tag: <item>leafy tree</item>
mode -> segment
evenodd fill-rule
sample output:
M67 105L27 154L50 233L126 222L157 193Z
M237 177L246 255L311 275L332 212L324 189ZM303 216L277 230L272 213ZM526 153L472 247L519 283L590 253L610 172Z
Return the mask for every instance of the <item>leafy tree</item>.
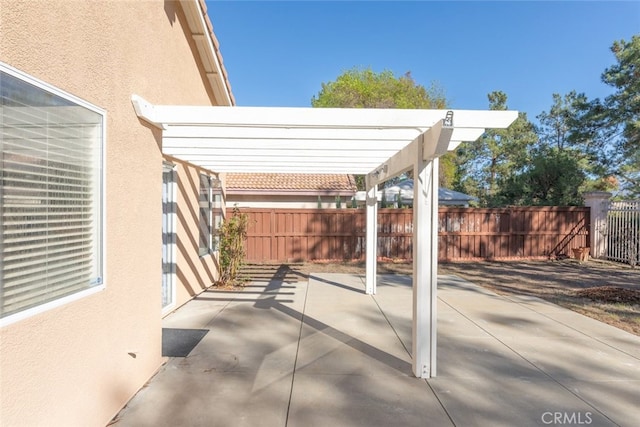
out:
M611 49L618 63L606 69L602 75L602 81L615 88L616 92L605 98L604 104L606 108L604 115L609 123L609 135L613 136L614 140L612 144L617 165L613 165L613 171L626 182L627 189L631 194L640 195L640 35L634 35L629 42L622 40L614 42ZM594 108L597 112L600 107L596 101Z
M616 92L605 99L613 123L622 125L625 139L623 149L637 149L640 141L640 35L634 35L629 43L623 40L614 42L611 49L617 59L618 63L606 69L602 76L603 82L615 88Z
M480 138L476 141L464 144L457 149L459 169L455 189L478 197L482 206L496 206L512 202L503 198L500 190L516 172L522 169L527 163L529 159L529 149L539 141L533 125L527 118L526 114L521 112L509 128L505 129L490 129ZM507 95L500 91L494 91L488 95L490 110L507 110Z
M438 186L446 188L453 188L456 182L456 177L458 174L458 168L456 152L454 151L452 152L448 152L440 157L439 166L439 179Z
M391 108L414 109L445 109L448 103L443 91L438 85L434 84L427 88L416 83L409 72L399 77L395 76L393 72L387 70L377 73L370 69L353 68L344 72L335 81L322 83L320 92L312 97L311 104L314 107L351 108ZM447 166L453 157L452 153L447 153L442 159L441 163L446 165L440 168L441 181L448 182L453 181L453 173L451 168ZM359 190L365 189L364 176L356 176L356 183Z
M586 175L577 158L568 151L553 147L542 146L532 152L530 162L522 171L508 178L501 188L497 198L514 205L538 205L557 206L582 205L583 201L580 189L584 183Z
M541 147L546 149L538 153L546 153L552 155L563 152L572 157L575 161L576 167L580 168L585 176L585 180L575 180L574 183L581 186L580 190L612 189L612 184L616 182L611 180L599 159L602 147L598 140L591 137L584 137L592 131L584 132L590 120L590 103L584 94L572 91L563 96L556 93L552 95L553 103L548 112L544 111L537 117L541 124L537 127ZM555 151L551 152L552 147Z
M555 92L552 96L554 100L549 112L544 111L537 117L541 124L537 129L540 138L540 142L550 147L554 146L560 150L571 148L573 144L581 142L574 137L574 130L580 126L580 112L581 106L587 102L585 94L578 94L573 90L563 97Z
M416 83L409 72L400 77L396 77L392 72L387 70L377 73L370 69L354 68L346 71L333 82L322 83L320 92L312 97L311 105L315 107L364 108L401 108L405 109L430 108L446 108L447 103L443 90L434 84L428 89Z
M554 93L551 108L539 115L540 125L536 130L539 140L532 134L532 127L523 114L508 130L489 131L479 140L458 149L458 170L455 189L478 196L483 205L497 206L507 204L545 204L568 205L581 203L579 193L585 190L613 190L620 186L626 196L640 196L640 95L640 35L634 35L630 41L616 41L611 48L617 63L603 71L602 81L615 89L614 93L604 99L589 100L584 94L573 91L563 96ZM489 97L491 109L506 109L506 94L494 91Z
M640 196L640 95L640 35L634 35L629 43L623 40L614 42L611 48L617 63L604 71L601 77L603 82L613 87L615 92L603 100L597 98L590 101L582 99L574 104L576 120L576 126L571 136L574 143L582 144L593 166L591 171L600 175L600 182L619 182L623 193L632 196Z

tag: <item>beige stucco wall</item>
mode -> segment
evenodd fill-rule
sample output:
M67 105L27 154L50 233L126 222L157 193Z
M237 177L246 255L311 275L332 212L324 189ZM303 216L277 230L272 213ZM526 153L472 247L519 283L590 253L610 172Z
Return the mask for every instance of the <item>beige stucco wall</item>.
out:
M201 173L211 174L211 172L194 166L171 157L166 157L166 161L174 164L177 175L178 186L177 193L177 203L180 208L177 214L176 245L176 301L175 308L179 307L211 285L218 279L217 255L209 254L202 257L198 256L200 232L199 225L199 189Z
M194 57L195 49L180 25L185 20L178 5L162 1L134 1L0 0L0 60L107 110L106 140L107 236L106 290L93 295L4 327L0 331L0 426L104 426L161 365L161 208L162 160L159 130L149 127L136 117L130 99L133 92L153 103L207 105L213 99Z

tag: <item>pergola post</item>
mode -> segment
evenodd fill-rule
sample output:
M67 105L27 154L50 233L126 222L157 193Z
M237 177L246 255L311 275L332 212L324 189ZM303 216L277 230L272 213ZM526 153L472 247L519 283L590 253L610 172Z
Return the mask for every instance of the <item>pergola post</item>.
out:
M376 293L376 281L377 259L377 184L367 190L366 207L366 267L365 290L366 294L372 295Z
M438 159L423 160L423 155L419 155L414 167L413 238L413 297L412 354L413 372L416 377L423 378L429 378L436 376L437 298L437 233L438 211Z
M437 296L437 251L438 209L438 157L446 153L450 144L453 130L450 116L448 124L443 120L435 124L379 167L368 174L366 178L367 188L371 191L380 183L385 181L413 168L414 178L413 223L413 292L412 309L413 313L412 336L412 369L415 376L421 378L430 378L436 376ZM369 285L371 277L375 278L375 270L371 273L368 262L375 262L375 255L367 251L367 293L375 291L375 284ZM373 244L369 238L371 229L368 221L367 245ZM367 210L367 220L369 221L371 211ZM370 193L368 193L368 210L369 206Z

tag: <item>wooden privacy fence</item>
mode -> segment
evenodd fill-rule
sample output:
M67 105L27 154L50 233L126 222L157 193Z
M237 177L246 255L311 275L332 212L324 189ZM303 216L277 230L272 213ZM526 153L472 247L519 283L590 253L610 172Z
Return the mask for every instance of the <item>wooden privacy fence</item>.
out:
M589 209L581 207L522 207L495 209L440 207L438 229L439 259L443 261L454 261L528 259L573 256L571 249L588 246ZM366 214L364 209L264 209L242 208L241 212L249 215L249 227L246 245L248 262L279 262L337 260L362 260L365 256ZM399 260L410 260L412 256L412 235L413 229L411 209L378 209L378 257Z
M589 246L589 235L590 213L589 208L583 207L515 207L500 209L452 208L441 208L439 212L439 259L450 261L495 259L497 260L551 258L573 256L572 249Z

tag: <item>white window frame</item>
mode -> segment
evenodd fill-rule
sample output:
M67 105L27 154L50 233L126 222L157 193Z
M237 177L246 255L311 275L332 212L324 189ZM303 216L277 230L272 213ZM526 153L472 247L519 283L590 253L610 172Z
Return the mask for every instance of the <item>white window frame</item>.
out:
M100 223L100 243L101 255L100 260L101 272L100 283L74 293L9 315L0 319L0 328L5 326L87 297L102 291L106 289L107 266L106 262L107 258L106 241L107 230L106 213L107 209L106 192L106 155L107 135L106 131L107 115L105 110L71 94L0 61L0 71L12 76L39 89L52 94L101 115L101 128L100 175L101 183L98 197L101 203L101 211L98 216Z
M218 176L215 180L215 185L212 189L212 208L211 212L212 218L212 238L213 254L218 256L220 249L220 230L224 220L225 214L224 215L225 197L221 181ZM218 199L213 198L217 195Z
M177 210L169 213L163 212L163 234L167 234L172 236L172 241L167 243L163 242L163 264L167 261L173 264L170 272L165 272L163 267L163 285L170 288L170 297L171 301L166 305L161 307L163 316L175 309L177 297L176 293L177 275L177 233L178 219ZM177 165L167 162L163 162L163 204L166 202L177 205L178 186L177 175ZM164 173L172 173L172 180L166 184L164 181Z
M202 193L201 188L198 196L199 212L203 207L203 203L207 203L207 224L208 228L206 248L200 244L203 230L199 222L199 256L202 257L209 255L219 253L219 230L222 223L223 192L222 192L220 179L216 176L201 172L199 175L199 183L202 184L203 179L206 179L208 183L207 192L207 200L203 202L200 198ZM214 210L220 210L220 216L214 215ZM219 200L215 200L215 196L219 196Z

